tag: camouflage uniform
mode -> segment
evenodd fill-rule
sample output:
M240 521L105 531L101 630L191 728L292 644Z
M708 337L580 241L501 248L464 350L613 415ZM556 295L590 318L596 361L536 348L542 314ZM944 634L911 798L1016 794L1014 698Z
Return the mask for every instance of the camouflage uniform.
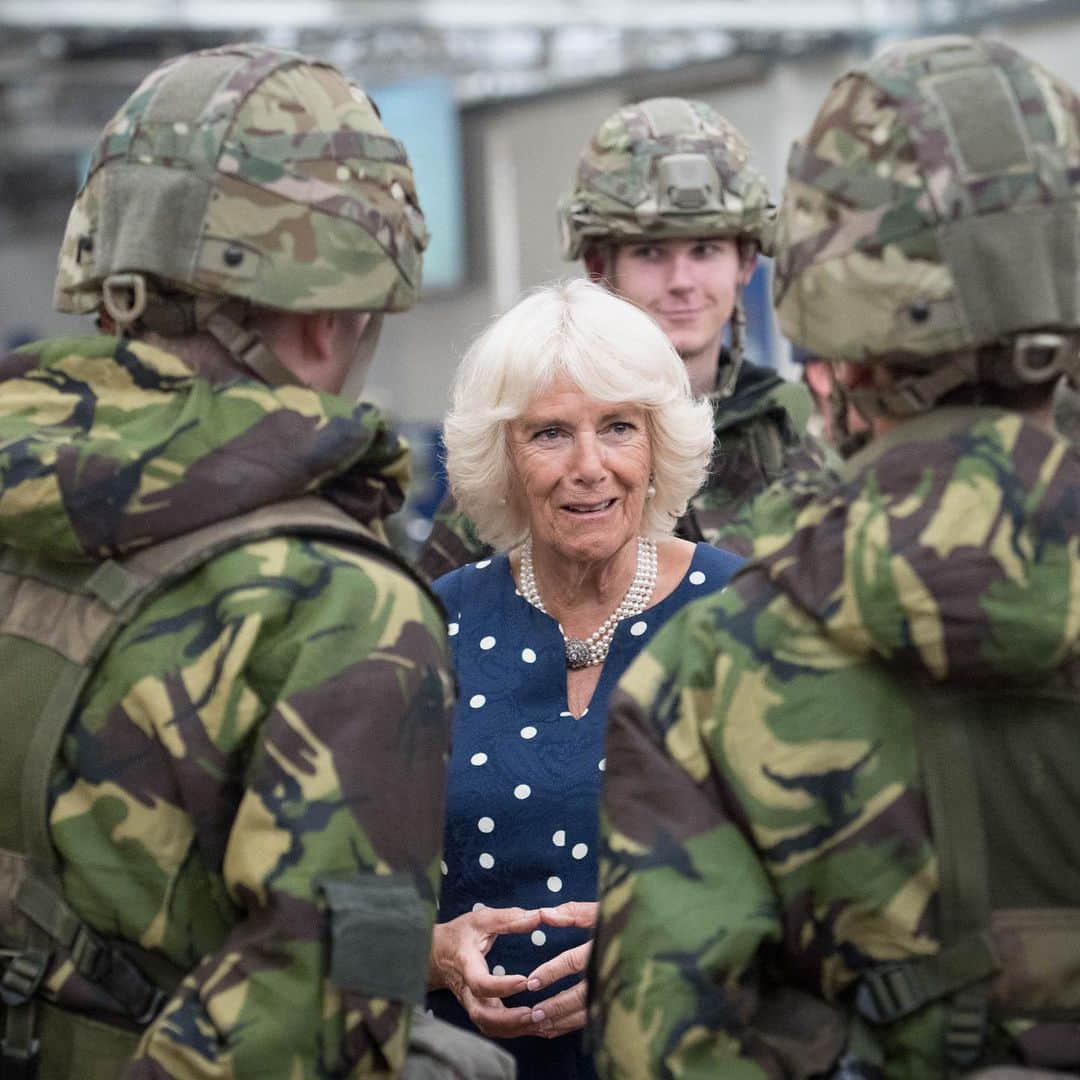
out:
M412 1001L421 999L438 883L451 687L443 620L437 605L390 555L286 534L234 546L150 600L95 667L67 729L49 780L49 829L66 903L105 940L139 946L151 969L188 973L145 1032L123 1074L132 1077L299 1077L399 1075L405 1057ZM182 58L153 73L107 128L65 238L57 290L63 307L87 310L101 304L117 324L178 334L204 329L261 376L210 381L168 350L128 337L103 336L30 345L0 361L0 554L27 550L51 567L105 563L215 522L302 496L321 496L380 539L382 518L402 504L408 451L372 408L296 385L245 322L246 300L291 311L407 307L418 289L422 227L403 150L383 130L368 99L331 68L277 50L238 46ZM44 1076L108 1076L97 1056L115 1023L115 1007L58 951L41 989ZM60 1014L102 1020L87 1046L49 1044L49 1021Z
M580 158L574 188L559 204L563 258L592 260L596 252L613 244L680 238L736 237L755 248L769 250L775 214L763 179L750 162L749 148L737 128L704 103L679 99L653 99L618 109L602 123ZM813 406L807 390L743 359L743 316L741 296L737 298L731 325L732 347L720 350L714 394L716 443L709 478L676 527L676 534L696 542L703 540L745 555L743 530L727 530L745 503L786 471L820 465L823 456L805 431ZM435 514L432 531L418 558L418 566L432 579L490 552L449 495Z
M749 515L755 558L725 591L689 607L666 626L621 681L609 715L598 926L590 976L590 1013L601 1075L612 1077L938 1077L991 1061L1075 1071L1080 1067L1080 853L1077 848L1075 716L1080 703L1080 502L1080 462L1062 439L1017 413L987 406L938 404L939 396L992 383L1010 393L1021 370L1031 384L1075 369L1080 320L1074 288L1080 239L1075 199L1080 188L1080 103L1068 88L1005 46L955 37L899 46L836 82L806 141L793 150L782 216L777 291L783 329L818 355L896 365L898 386L870 388L902 421L832 473L805 474L757 499ZM992 911L976 942L993 962L955 982L956 867L971 858L972 894L989 890ZM940 800L973 778L977 829L950 833ZM965 731L964 753L926 753L936 732ZM902 991L884 1012L876 1011L876 990L895 976ZM957 1028L964 995L981 1005Z

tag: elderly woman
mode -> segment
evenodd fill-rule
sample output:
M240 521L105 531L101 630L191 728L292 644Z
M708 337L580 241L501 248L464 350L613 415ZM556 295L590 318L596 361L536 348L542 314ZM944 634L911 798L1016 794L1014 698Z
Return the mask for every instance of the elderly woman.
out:
M577 281L536 291L503 316L475 343L461 366L444 432L453 494L485 540L507 553L453 571L434 584L447 609L459 691L449 783L444 878L429 975L431 1008L445 1018L507 1042L523 1077L568 1078L594 1075L580 1044L586 990L582 981L594 912L598 812L607 699L618 678L662 623L690 600L722 587L741 562L735 555L671 537L674 522L703 479L713 440L711 406L691 398L685 368L663 332L643 312L595 285Z

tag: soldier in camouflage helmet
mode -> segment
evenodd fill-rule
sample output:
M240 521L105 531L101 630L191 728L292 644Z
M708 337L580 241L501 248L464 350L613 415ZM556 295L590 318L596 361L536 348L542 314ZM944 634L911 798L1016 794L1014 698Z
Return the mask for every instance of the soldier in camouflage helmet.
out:
M745 318L741 296L761 251L769 252L775 213L764 180L750 161L750 151L738 129L703 102L660 97L620 108L601 124L580 158L575 185L559 206L563 256L569 260L582 258L591 276L648 312L662 327L685 362L695 393L711 396L714 405L715 443L709 478L679 523L677 535L743 552L742 531L727 529L749 498L795 467L809 467L821 460L816 448L803 437L813 407L806 389L750 362L744 355ZM433 577L481 555L483 550L468 522L449 501L440 508L419 563ZM731 346L723 345L724 327L730 327Z
M383 544L381 519L402 502L407 450L373 409L338 394L366 363L378 318L416 300L426 235L405 150L385 130L370 99L330 65L276 49L238 44L178 58L152 73L105 128L72 212L59 261L57 301L63 311L97 312L109 335L32 343L0 361L0 653L8 680L0 712L7 747L0 788L6 810L0 833L0 1075L53 1078L393 1076L403 1069L412 1003L421 1000L438 880L451 686L438 604ZM21 746L39 673L62 654L82 683L69 711L42 705L42 730L55 730L56 747ZM119 612L115 638L100 656L80 642L109 611ZM41 837L34 833L39 795L30 787L24 825L12 810L40 774Z
M1076 374L1080 339L1080 97L1065 84L1002 43L951 36L900 44L836 81L807 137L791 151L778 240L776 297L783 328L799 345L835 363L838 383L869 421L869 442L834 474L807 475L756 500L751 515L755 558L727 590L687 608L661 631L624 677L612 703L608 735L599 921L591 971L591 1016L604 1077L936 1077L987 1074L1076 1075L1080 1070L1080 758L1075 726L1080 707L1080 462L1051 425L1051 391L1062 374Z

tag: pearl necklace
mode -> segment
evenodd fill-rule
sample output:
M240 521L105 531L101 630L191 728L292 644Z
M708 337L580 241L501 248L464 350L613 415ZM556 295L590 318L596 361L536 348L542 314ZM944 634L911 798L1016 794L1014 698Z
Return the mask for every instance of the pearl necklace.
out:
M569 639L560 623L559 628L564 640L567 666L575 670L603 663L606 658L617 626L620 621L638 614L648 606L655 586L657 574L657 547L654 540L639 536L637 550L637 562L635 575L627 592L610 616L586 639ZM520 571L520 593L528 603L547 615L537 586L532 555L532 540L531 535L522 547Z

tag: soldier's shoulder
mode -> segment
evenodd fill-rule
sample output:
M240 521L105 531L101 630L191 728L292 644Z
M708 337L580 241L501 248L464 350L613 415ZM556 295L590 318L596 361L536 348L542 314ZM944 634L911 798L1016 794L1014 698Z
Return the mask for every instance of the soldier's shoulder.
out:
M765 391L765 399L770 403L781 408L786 412L795 431L801 436L807 436L809 422L814 413L814 403L809 391L801 382L781 379Z

